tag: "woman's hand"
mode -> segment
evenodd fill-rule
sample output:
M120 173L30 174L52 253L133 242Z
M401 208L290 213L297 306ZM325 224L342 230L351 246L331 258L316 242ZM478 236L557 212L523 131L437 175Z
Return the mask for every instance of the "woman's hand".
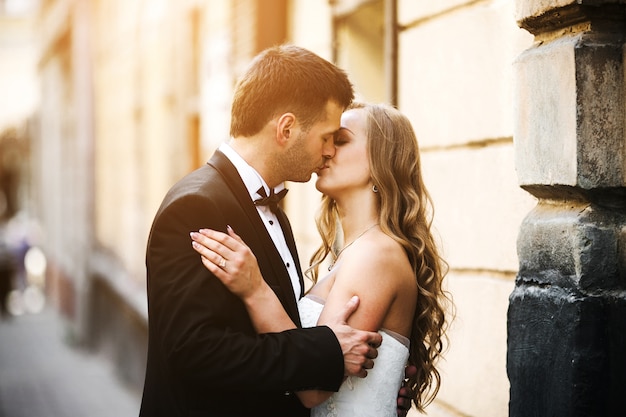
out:
M202 263L211 272L232 292L243 300L251 298L263 291L266 284L261 275L256 258L250 249L236 233L228 226L228 234L209 229L202 229L197 232L191 232L192 246L201 256Z
M274 292L262 277L256 258L250 249L236 233L228 226L228 234L209 229L202 229L197 232L190 232L193 248L200 254L203 265L219 279L229 290L242 299L257 333L263 333L278 332L296 328L296 326L288 315Z

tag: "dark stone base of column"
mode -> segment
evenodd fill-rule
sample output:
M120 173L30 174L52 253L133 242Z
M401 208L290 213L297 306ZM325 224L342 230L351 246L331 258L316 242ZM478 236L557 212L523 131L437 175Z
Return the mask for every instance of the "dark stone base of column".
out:
M607 294L599 296L585 296L572 290L549 285L531 286L518 281L517 285L511 296L508 317L508 338L507 371L511 384L509 417L587 417L591 416L612 417L624 415L626 408L626 294Z

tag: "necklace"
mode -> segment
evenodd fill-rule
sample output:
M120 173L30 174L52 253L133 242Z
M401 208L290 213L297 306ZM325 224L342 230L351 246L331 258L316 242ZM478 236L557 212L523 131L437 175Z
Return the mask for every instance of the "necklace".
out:
M342 248L337 254L332 262L328 268L329 272L334 266L336 262L339 258L343 251L349 247L354 243L367 232L379 224L377 223L370 226L361 233L353 240Z

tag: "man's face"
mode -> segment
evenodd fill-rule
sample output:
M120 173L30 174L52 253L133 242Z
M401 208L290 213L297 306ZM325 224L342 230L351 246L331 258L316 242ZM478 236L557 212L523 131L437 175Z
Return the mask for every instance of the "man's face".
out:
M336 200L342 195L360 190L371 192L371 176L368 157L367 120L366 110L361 109L352 109L343 113L341 120L341 127L334 140L336 151L334 158L326 163L324 169L320 170L316 184L318 190Z
M285 170L287 180L295 182L307 182L311 177L312 173L317 171L323 167L326 160L333 157L335 153L335 148L333 140L335 132L339 129L342 111L342 108L333 101L329 101L326 105L325 112L326 116L319 121L313 124L309 130L305 132L300 129L294 129L295 139L285 151L281 158L280 164Z

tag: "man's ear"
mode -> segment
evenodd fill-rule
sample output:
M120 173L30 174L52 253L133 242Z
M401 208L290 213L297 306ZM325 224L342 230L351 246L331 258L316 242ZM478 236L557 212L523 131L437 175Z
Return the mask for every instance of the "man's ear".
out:
M293 133L296 123L296 116L292 113L283 113L278 119L276 127L276 137L280 144L285 144L289 140Z

